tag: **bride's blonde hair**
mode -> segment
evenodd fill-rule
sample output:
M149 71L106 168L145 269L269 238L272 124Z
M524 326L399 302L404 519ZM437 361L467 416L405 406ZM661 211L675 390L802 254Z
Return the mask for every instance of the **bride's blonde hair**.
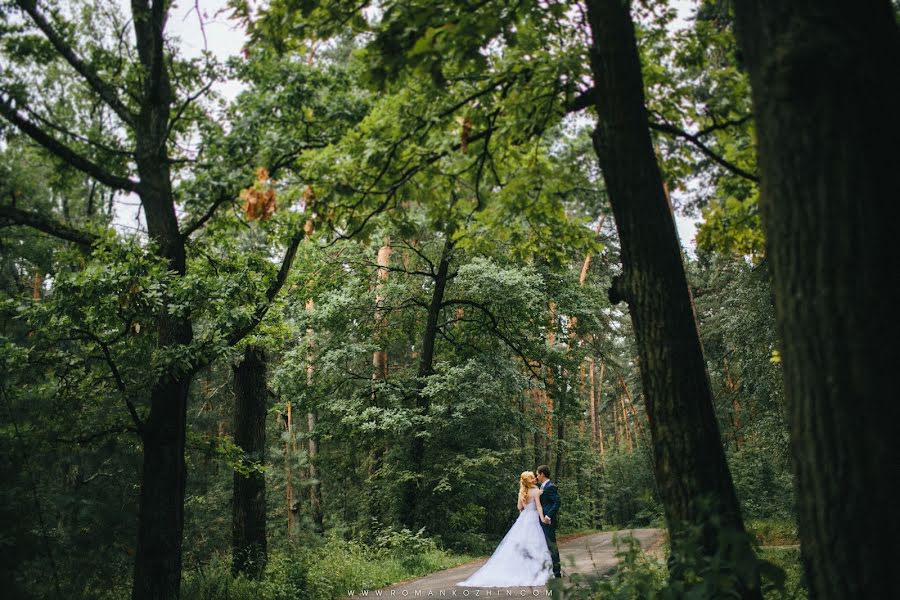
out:
M537 487L536 477L533 471L523 471L520 476L520 480L519 499L524 505L527 501L529 490Z

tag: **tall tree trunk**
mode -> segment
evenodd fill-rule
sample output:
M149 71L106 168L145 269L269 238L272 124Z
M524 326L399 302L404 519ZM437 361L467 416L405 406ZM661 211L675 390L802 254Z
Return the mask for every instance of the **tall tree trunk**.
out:
M635 445L638 445L638 440L642 430L634 405L633 398L628 389L621 372L618 376L619 381L625 395L625 401L627 408L626 414L631 416L632 437Z
M583 359L579 365L579 405L585 396L585 386L587 375L587 370L588 366ZM579 421L579 431L582 436L584 435L586 426L586 418L582 415ZM592 436L589 443L593 444L593 440L596 436L596 426L595 419L592 415L591 419L592 431ZM589 410L593 415L594 405L593 389L591 389L589 395Z
M265 479L263 473L255 471L246 476L238 472L234 472L234 488L232 530L232 573L242 572L251 578L258 579L262 574L267 560ZM257 347L247 346L241 361L234 369L235 402L234 419L234 441L244 452L246 461L255 467L265 465L266 438L265 434L267 389L266 382L266 365L264 352Z
M591 441L592 447L598 438L597 406L596 397L595 364L595 360L592 356L589 360L590 386L590 396L589 400L591 429L592 434Z
M544 410L543 391L538 389L533 389L528 391L532 403L532 407L540 422L531 421L534 427L533 434L533 461L535 466L546 462L546 448L545 437L543 433L543 422L545 419Z
M379 496L381 487L378 483L382 471L384 455L386 451L384 437L376 433L373 447L370 449L367 462L367 496L365 504L369 512L369 523L373 518L381 524L385 524L389 514ZM375 339L383 344L387 324L385 317L385 312L382 307L385 299L382 289L389 276L389 267L392 250L390 243L390 237L386 236L377 254L377 263L378 267L375 281L373 285L375 292ZM386 379L388 375L388 356L386 348L382 347L373 352L372 395L372 404L377 403L377 390L378 382Z
M633 451L632 431L632 427L629 421L629 415L626 406L624 393L620 398L623 420L623 425L627 446L629 451Z
M545 388L542 392L546 414L545 426L546 430L545 441L546 445L545 454L550 463L556 446L553 439L553 427L554 409L553 384L554 379L552 369L545 364L542 369L546 373L545 382ZM548 304L549 320L547 338L547 342L548 346L553 346L555 340L556 326L556 303L551 300Z
M592 433L591 444L597 437L597 425L596 406L593 383L594 371L594 360L591 356L590 363L591 391L590 394L590 409ZM572 316L570 322L570 331L567 342L567 351L571 348L572 344L577 341L577 318ZM579 287L583 287L591 261L591 254L589 251L585 257L579 277ZM579 398L584 398L584 393L585 367L583 360L580 366L580 375ZM598 235L601 231L604 223L606 219L606 215L602 215L595 230ZM582 433L585 425L582 417L581 426Z
M628 4L617 0L587 0L586 4L592 39L589 55L596 92L598 120L593 139L613 211L621 245L622 274L617 277L610 292L611 300L628 302L640 358L640 367L655 455L655 473L673 541L684 536L692 525L701 526L701 552L711 555L718 550L715 522L744 536L744 525L722 446L706 368L686 280L676 228L667 203L648 128L640 60ZM743 583L742 598L760 598L756 580ZM711 510L701 510L700 499L711 502ZM751 552L748 539L741 549Z
M415 410L423 416L428 414L430 402L428 397L423 392L427 377L433 373L435 346L438 333L438 322L443 304L446 287L450 277L449 271L454 243L452 239L452 232L447 232L437 271L433 278L434 286L427 313L417 376L417 385L415 395ZM402 492L400 510L400 518L402 523L411 529L416 529L420 521L418 511L419 497L424 491L420 484L423 473L425 447L423 438L414 433L410 445L410 470L415 474L416 479L405 482Z
M186 469L184 458L186 431L186 411L191 372L173 370L160 378L150 391L150 411L142 432L143 450L143 469L139 506L138 536L132 594L133 600L166 600L179 597L180 591ZM170 270L183 276L186 269L185 246L177 223L166 144L172 93L164 60L163 37L166 10L160 5L152 8L135 0L133 4L135 33L140 61L147 69L140 112L135 122L135 161L140 178L139 194L146 219L149 236L156 243L158 254L167 261ZM158 322L158 344L161 348L190 344L193 338L192 325L189 318L170 314L167 310L162 310Z
M376 302L375 313L376 327L381 334L386 327L384 312L382 305L385 297L381 291L384 283L387 279L389 274L388 268L392 251L389 237L386 237L377 254L377 263L378 267L374 286L376 291ZM386 379L388 370L386 349L382 348L373 353L373 381ZM373 387L373 397L375 392Z
M556 454L555 469L554 473L557 480L563 476L564 463L565 425L564 413L565 391L561 390L559 396L557 403L557 427L555 448Z
M310 512L312 517L314 529L317 534L324 533L322 506L321 484L318 478L317 462L318 458L318 440L314 437L317 420L317 412L314 408L310 408L307 413L308 436L309 472L310 484L309 488L310 500ZM309 349L307 359L307 385L312 386L314 378L315 368L312 351L314 331L309 327L306 332L309 343ZM308 312L314 310L314 300L309 298L305 307Z
M614 397L611 403L612 404L613 432L613 438L614 448L617 450L619 446L619 427L617 415L618 408L617 407L617 403L615 397Z
M604 453L604 439L603 435L601 414L602 408L602 386L605 368L605 362L601 361L599 377L597 381L597 386L595 395L597 404L597 426L598 440L601 457ZM592 376L592 388L593 386L593 374Z
M287 399L286 406L286 411L283 416L283 426L286 433L286 438L284 442L283 450L285 473L285 504L287 523L286 522L288 539L293 538L295 506L293 483L293 463L294 459L293 448L293 438L294 440L292 405L291 401Z
M731 400L732 409L731 414L732 436L736 449L739 450L743 444L741 415L742 409L737 393L738 386L731 374L727 357L724 357L725 390Z
M786 410L790 427L802 554L812 599L900 598L895 534L900 528L895 489L900 461L896 424L900 418L900 405L896 401L896 341L900 335L897 313L900 297L896 283L898 252L895 214L897 151L891 146L900 136L900 114L896 109L896 91L900 85L900 39L894 6L886 0L866 2L852 7L833 1L787 3L739 0L735 3L737 35L750 76L756 125L761 184L760 208L773 275L777 324L785 382Z
M17 2L19 8L28 14L60 56L70 63L93 92L116 113L134 143L133 158L138 180L117 175L56 140L54 136L23 117L5 97L0 106L0 114L33 139L67 163L117 191L137 193L155 253L177 277L186 274L185 237L179 229L167 150L171 142L171 121L174 97L169 78L169 65L166 59L164 30L170 2L131 0L135 47L139 63L134 70L141 90L131 89L127 94L139 110L135 110L122 101L119 90L80 58L56 28L56 18L46 19L36 2ZM143 421L131 401L125 399L143 444L141 484L132 594L133 600L177 599L180 592L186 470L184 458L188 391L196 364L186 367L178 363L167 365L149 391L149 413ZM164 297L156 325L157 347L166 355L180 355L193 342L192 318L170 310L172 298ZM44 230L87 247L95 237L66 227L48 229ZM289 266L297 246L292 246L282 266ZM117 192L109 191L107 213ZM247 332L232 332L239 340ZM281 284L270 290L276 293Z
M308 436L308 451L310 464L309 469L310 484L309 488L310 500L310 511L313 522L314 532L320 535L324 534L324 518L322 504L322 489L319 477L317 462L318 458L318 440L314 437L318 416L317 411L313 409L307 413Z
M151 410L143 430L143 467L139 505L138 538L132 595L135 600L159 600L178 597L180 588L186 471L184 459L186 424L186 410L189 382L189 377L165 377L151 391Z

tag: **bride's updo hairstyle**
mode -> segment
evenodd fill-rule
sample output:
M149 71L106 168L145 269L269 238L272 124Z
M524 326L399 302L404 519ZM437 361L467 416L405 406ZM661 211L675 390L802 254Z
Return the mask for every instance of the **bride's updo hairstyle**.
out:
M520 476L519 500L523 503L527 501L529 490L533 488L537 487L536 477L533 471L523 471Z

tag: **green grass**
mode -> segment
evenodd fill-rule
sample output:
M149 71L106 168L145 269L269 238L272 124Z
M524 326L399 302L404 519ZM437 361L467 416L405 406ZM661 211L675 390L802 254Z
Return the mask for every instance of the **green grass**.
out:
M791 546L799 544L799 538L796 524L791 521L779 520L752 520L747 523L747 529L760 546Z
M345 597L350 590L377 589L466 563L478 557L467 554L454 554L437 547L434 541L406 531L386 531L374 546L332 537L320 542L310 541L272 550L262 580L254 581L230 575L230 556L223 555L202 567L186 572L182 587L182 597L186 600L328 600ZM664 600L679 597L680 591L668 587L665 561L646 555L636 545L625 542L621 548L623 564L609 576L591 582L582 581L567 592L574 598L635 599L654 598ZM797 542L796 526L792 522L775 520L759 520L748 522L747 527L759 544L759 556L784 571L784 584L776 587L770 585L765 595L766 600L804 600L808 597L803 584L799 548L793 547ZM592 534L595 530L573 530L560 535L563 539L574 534Z
M726 558L707 559L697 556L688 557L688 570L685 580L674 583L668 582L668 570L664 557L646 555L633 540L624 539L617 547L620 565L606 576L575 578L567 587L565 596L571 600L675 600L729 597L727 580L735 570L745 568L746 564L730 563ZM763 569L764 599L769 600L806 600L808 596L803 578L796 528L793 523L782 521L757 521L748 524L748 529L760 543L756 557L774 565Z
M436 547L427 540L409 541L390 547L372 547L361 543L330 538L325 543L315 547L299 547L275 551L270 554L263 578L259 581L251 581L242 576L233 577L230 572L230 557L224 556L200 568L185 573L182 586L182 599L187 600L326 600L347 596L349 590L375 589L468 562L475 557L464 555L454 555Z
M760 558L773 563L785 571L785 581L783 591L774 592L767 594L767 598L790 600L807 600L808 594L803 579L799 547L762 548L759 553Z

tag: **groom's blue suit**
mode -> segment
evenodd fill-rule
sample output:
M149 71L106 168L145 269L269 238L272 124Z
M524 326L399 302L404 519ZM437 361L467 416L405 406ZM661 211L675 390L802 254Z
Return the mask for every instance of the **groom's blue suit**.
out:
M541 505L544 515L550 517L551 521L550 525L541 522L542 529L544 533L552 559L554 576L561 577L560 559L556 537L556 529L558 525L558 516L560 505L560 497L555 485L551 480L547 480L543 487L543 492L541 496Z

